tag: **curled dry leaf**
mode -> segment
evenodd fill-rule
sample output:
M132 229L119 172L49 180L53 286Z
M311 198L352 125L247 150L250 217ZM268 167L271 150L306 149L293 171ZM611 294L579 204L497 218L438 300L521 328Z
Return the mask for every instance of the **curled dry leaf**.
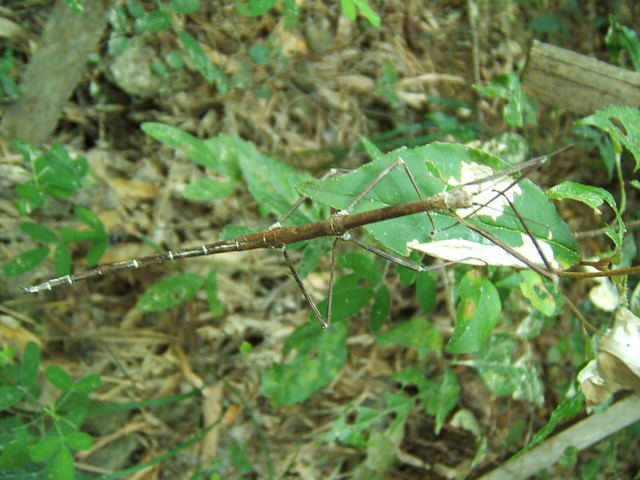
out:
M640 319L629 310L621 307L617 312L614 324L601 341L597 358L584 368L578 375L588 407L592 408L605 402L612 393L621 390L631 390L640 395Z

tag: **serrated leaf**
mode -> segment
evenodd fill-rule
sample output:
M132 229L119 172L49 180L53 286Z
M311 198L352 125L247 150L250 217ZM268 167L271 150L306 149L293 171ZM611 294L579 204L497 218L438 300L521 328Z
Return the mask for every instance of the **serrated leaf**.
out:
M460 397L461 390L457 376L453 370L447 369L439 382L423 394L423 401L426 412L430 415L435 416L435 434L439 433L448 415L455 407Z
M50 229L40 224L32 222L22 222L20 225L20 230L35 240L44 243L52 243L57 241L58 239L55 233Z
M490 280L481 276L478 271L469 271L462 279L459 290L460 300L457 306L456 326L453 334L446 347L447 352L459 354L471 353L480 349L491 334L497 323L501 312L501 303L497 290Z
M66 391L71 390L73 385L73 381L69 373L65 370L59 366L55 365L49 365L45 371L45 375L49 382L56 387L61 390Z
M161 280L148 289L142 297L138 300L136 307L139 311L146 312L151 312L163 310L170 308L179 304L194 296L205 281L204 277L194 274L185 273L172 276Z
M20 254L7 263L3 268L4 275L9 278L26 272L40 265L47 257L50 251L49 247L41 247L29 250Z
M340 323L334 325L326 332L322 332L319 325L315 323L306 323L298 328L286 341L284 350L285 354L293 349L298 349L297 356L289 362L281 364L275 364L263 375L260 390L262 394L271 398L274 406L281 406L304 402L308 398L320 389L332 382L345 365L347 356L346 344L347 328L346 324Z
M382 346L393 345L395 344L417 349L419 359L424 359L429 351L437 351L442 348L443 340L441 332L434 327L433 324L420 317L416 317L387 332L377 335L377 342Z
M575 123L578 125L591 125L607 133L615 144L625 147L634 157L636 161L634 172L640 168L640 111L638 108L629 106L610 106L598 111L592 115L579 120ZM619 146L617 150L621 150Z
M29 342L26 346L23 355L20 372L20 382L24 387L29 388L34 385L38 377L40 364L41 352L40 348L35 342Z
M592 208L597 215L601 214L600 208L603 203L607 203L613 211L616 216L616 220L619 228L615 230L609 225L607 229L607 234L615 244L618 251L621 247L623 237L626 232L626 227L613 196L610 192L599 187L583 185L575 182L564 182L546 191L549 198L558 199L565 199L567 198L584 203Z

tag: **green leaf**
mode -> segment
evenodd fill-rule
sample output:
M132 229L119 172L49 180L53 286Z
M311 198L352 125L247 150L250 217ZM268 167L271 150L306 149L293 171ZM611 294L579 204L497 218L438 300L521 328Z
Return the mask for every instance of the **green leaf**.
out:
M90 450L93 445L93 438L92 436L82 432L74 432L64 437L64 441L72 448L76 450Z
M60 232L60 240L63 244L67 244L71 243L89 241L97 241L106 238L108 238L106 232L102 231L90 230L78 230L66 228L61 228L59 232Z
M389 290L385 284L382 284L377 290L374 299L374 303L371 310L370 317L370 328L373 334L378 333L388 318L391 304L391 298Z
M575 123L578 125L590 125L599 129L607 133L615 144L619 146L616 149L619 153L622 145L632 154L636 162L634 169L636 172L640 167L640 109L629 106L609 106L596 112L592 115L579 120Z
M332 324L328 331L323 332L317 323L307 323L302 325L287 339L284 349L285 355L294 349L298 350L297 355L290 362L274 365L263 375L260 390L263 395L271 398L274 406L278 407L303 402L320 389L332 382L345 365L347 357L346 341L348 326L344 323Z
M548 280L532 270L524 270L518 274L521 279L520 286L520 290L523 296L531 302L532 306L546 316L550 317L558 314L564 304L562 293L557 284Z
M518 359L513 359L517 346L516 341L510 336L502 334L492 335L481 351L477 352L472 360L464 363L472 366L478 370L486 386L497 396L510 396L516 399L524 399L541 406L544 400L541 381L537 369L524 358Z
M626 232L626 227L612 194L606 190L595 186L588 186L573 182L564 182L548 190L547 194L550 198L557 199L565 199L567 198L584 203L592 208L597 215L601 215L600 207L606 202L613 211L616 216L618 226L618 230L614 230L610 225L607 229L607 234L615 244L617 249L621 250L623 237Z
M187 57L192 61L195 66L205 79L210 83L216 83L220 93L224 94L228 92L228 81L226 77L219 68L212 63L206 52L196 39L186 32L179 30L178 35L185 49Z
M512 72L507 74L499 75L492 79L489 84L485 86L477 84L472 85L474 88L487 97L492 98L497 96L506 99L507 103L503 111L503 119L509 126L520 128L524 126L525 120L535 124L535 109L532 101L530 101L522 89L520 81L517 75Z
M610 26L605 37L605 42L608 48L610 57L622 67L626 67L625 57L624 53L628 54L631 64L636 72L640 72L640 40L637 33L632 29L619 24L615 16L611 14L609 17Z
M99 374L90 374L78 380L74 385L73 390L80 393L89 393L101 387L102 383L101 378Z
M20 374L20 381L22 385L28 389L36 383L38 377L40 364L41 352L40 348L35 342L29 342L26 346L23 355Z
M25 200L25 202L17 201L18 207L22 216L25 216L29 214L40 206L44 204L45 199L40 189L38 189L33 181L29 181L16 186L16 193Z
M225 308L218 298L217 291L217 285L218 287L216 271L211 269L205 281L204 285L206 293L210 311L216 316L220 316L224 314Z
M374 11L366 0L354 0L355 5L361 13L369 22L369 23L375 27L381 27L381 20L378 14Z
M388 434L373 430L370 434L367 447L367 456L366 465L376 472L383 472L393 465L396 455L397 446L391 440Z
M513 458L517 458L529 450L542 443L553 431L560 422L571 419L582 410L584 403L584 396L581 392L576 395L566 399L552 412L551 417L547 425L540 430L529 444L516 454Z
M339 288L338 282L334 287L334 292L332 308L332 324L341 322L358 312L370 301L374 293L373 289L360 287L344 288ZM318 304L319 311L326 317L327 303L327 298ZM309 317L312 322L317 322L313 312L309 312Z
M501 303L497 290L490 280L482 276L478 271L473 270L466 273L461 282L459 289L460 299L458 304L455 330L445 349L450 353L462 354L475 352L480 349L491 334L497 323L501 312Z
M32 249L22 253L10 261L3 267L3 271L6 277L12 277L26 272L40 265L48 256L50 249L47 247L40 247L38 248Z
M438 351L442 348L443 342L443 338L441 332L434 327L433 324L420 317L416 317L387 332L377 335L377 341L382 346L392 345L396 344L416 349L420 359L424 359L429 351Z
M354 0L341 0L341 8L343 12L344 15L352 21L356 19L356 15L357 13L355 5Z
M211 168L218 171L219 165L215 155L205 141L201 140L182 130L172 126L160 123L152 122L146 122L141 125L141 129L149 136L169 146L180 150L188 157L200 165Z
M51 437L46 437L40 440L29 448L29 454L32 460L37 462L46 460L56 454L62 443L62 439L58 436L49 436Z
M49 382L56 387L61 390L66 391L71 390L73 385L73 381L69 373L61 367L56 365L49 365L45 371L45 375Z
M338 262L342 267L351 269L352 270L367 281L371 287L375 287L383 280L383 276L378 266L368 257L360 253L353 252L343 254L338 257Z
M146 312L151 312L164 310L170 308L179 304L194 296L205 281L204 277L194 274L185 273L176 275L160 280L150 288L145 293L138 301L136 307L139 311Z
M266 45L262 45L252 45L249 49L249 53L251 57L254 61L260 65L267 65L270 60L271 49Z
M280 219L299 198L295 185L300 181L311 177L300 173L288 165L274 158L260 154L254 146L243 145L242 149L238 151L238 158L243 175L247 182L249 190L259 206L260 214L264 216L273 215ZM317 207L311 209L303 205L291 215L291 221L296 224L308 223L319 220Z
M318 202L330 205L337 209L344 209L392 163L400 157L405 161L424 197L439 194L457 184L464 184L474 179L482 178L509 165L493 155L458 144L445 144L436 142L423 147L396 150L352 172L336 178L301 182L297 187L300 193ZM494 235L506 244L518 250L529 262L545 266L529 236L528 232L502 195L496 195L493 191L508 189L506 194L526 222L550 262L564 268L574 265L580 260L577 244L571 231L541 189L526 179L514 184L513 179L509 177L480 185L482 192L473 196L476 204L490 204L466 220ZM448 211L432 211L431 216L435 225L435 232L428 213L418 213L364 226L383 246L400 255L407 256L410 248L444 259L484 265L491 264L526 266L483 236L459 223ZM385 176L355 208L354 213L418 200L418 196L404 168L398 167ZM458 209L459 215L465 217L478 209Z
M106 232L102 232L102 235L99 236L94 240L92 242L87 253L87 261L88 265L92 267L97 265L109 246L109 238Z
M66 446L62 445L53 460L47 464L46 475L47 480L73 480L74 476L74 463L72 453Z
M276 0L250 0L248 7L248 13L252 16L259 16L271 10L276 4Z
M461 390L456 372L450 369L446 369L442 378L438 383L423 394L423 404L426 412L430 415L435 416L435 433L438 434L445 422L448 415L455 407L460 397Z
M200 0L171 0L169 6L170 9L174 11L179 13L186 14L193 13L197 11L201 8Z
M304 248L302 258L298 267L298 273L303 279L312 272L314 272L322 260L325 254L329 251L333 244L333 239L327 237L316 239L308 242Z
M237 187L237 183L233 182L216 180L208 178L204 178L188 184L183 192L183 196L187 199L193 201L205 202L212 201L227 197L235 191Z
M416 295L419 303L424 313L429 314L435 310L436 303L437 283L437 275L433 272L420 272L417 274L416 287Z
M87 208L77 204L74 208L74 213L77 219L88 226L92 229L98 231L105 232L105 226L97 215Z
M169 13L161 9L157 9L136 20L136 32L141 33L151 33L165 31L171 26L171 19Z
M20 225L20 230L35 240L44 243L52 243L57 241L58 239L55 233L50 229L41 224L30 222L21 222Z
M23 389L16 387L0 387L0 411L5 410L20 401L23 397L25 393Z
M71 272L72 264L72 254L70 249L66 245L62 244L58 244L55 249L53 263L54 261L54 268L57 276L61 276L69 274Z

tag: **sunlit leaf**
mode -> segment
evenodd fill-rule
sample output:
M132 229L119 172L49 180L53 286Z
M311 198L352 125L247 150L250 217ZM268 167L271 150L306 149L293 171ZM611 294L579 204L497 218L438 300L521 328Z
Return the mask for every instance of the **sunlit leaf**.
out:
M457 375L453 370L447 369L439 382L423 394L423 404L426 411L429 415L435 416L436 423L435 426L435 434L439 433L448 415L455 407L460 397L461 390Z
M443 344L443 340L442 333L434 327L432 323L420 317L416 317L387 332L377 335L377 340L379 344L383 346L396 344L416 349L420 359L424 359L427 353L431 351L437 351L441 349Z
M261 385L261 393L271 398L274 406L282 406L303 402L320 389L332 382L345 365L347 356L346 344L347 326L344 322L333 325L327 332L322 332L320 326L316 323L304 323L286 340L284 354L296 349L298 354L290 361L282 364L275 364L263 375Z
M24 252L15 257L11 260L3 267L3 271L6 277L12 277L26 272L40 265L47 257L50 251L49 247L41 247L33 249Z
M151 312L163 310L170 308L179 304L194 296L206 279L200 275L184 273L172 276L161 280L148 289L142 297L138 301L136 306L138 310L145 312Z
M446 347L447 352L460 354L473 352L479 350L493 331L498 321L501 310L501 303L497 290L490 280L482 276L476 271L472 270L465 275L459 287L460 298L457 308L456 324L454 332Z

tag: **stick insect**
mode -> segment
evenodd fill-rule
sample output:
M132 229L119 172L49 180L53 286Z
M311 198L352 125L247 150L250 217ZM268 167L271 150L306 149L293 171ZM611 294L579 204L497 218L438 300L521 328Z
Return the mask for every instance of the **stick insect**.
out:
M160 254L103 265L88 271L57 277L24 289L33 293L130 270L186 258L262 248L281 249L288 267L322 328L326 330L330 325L336 240L341 239L350 241L396 263L422 272L430 267L415 266L402 258L415 249L456 262L505 265L533 268L548 277L580 261L575 240L551 203L531 181L514 179L544 162L544 156L516 166L508 166L496 157L461 145L448 145L437 143L418 148L396 150L353 172L336 178L304 182L297 187L303 197L329 205L337 210L329 219L304 225L281 226L301 203L296 203L279 221L266 230L196 247L168 251ZM305 287L286 249L287 245L321 237L335 237L326 319L321 313ZM353 236L351 231L363 226L385 246L386 250L368 246ZM498 261L487 260L486 248L494 247L493 252L505 252ZM531 226L519 219L521 215L535 220ZM506 205L518 214L505 215ZM498 202L498 207L487 205Z

